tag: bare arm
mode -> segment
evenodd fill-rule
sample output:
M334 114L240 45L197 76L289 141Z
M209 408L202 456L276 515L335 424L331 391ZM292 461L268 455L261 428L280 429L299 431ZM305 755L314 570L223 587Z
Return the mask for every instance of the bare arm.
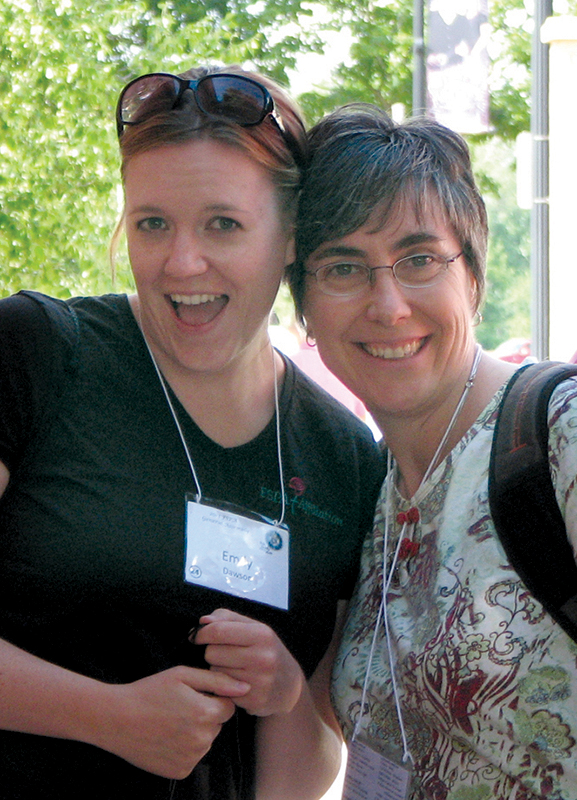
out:
M341 763L342 735L331 706L329 690L332 666L340 638L346 605L344 601L340 606L332 641L325 655L305 688L293 711L285 715L273 715L259 721L257 759L257 800L282 800L289 797L293 800L317 800L327 791L336 777Z
M185 778L210 748L223 723L233 715L236 706L230 698L245 694L250 687L222 673L180 666L126 685L106 684L70 671L36 657L0 639L0 728L22 732L85 742L106 750L147 771L169 778ZM8 485L9 471L0 461L0 497Z
M9 480L9 472L7 468L4 463L0 461L0 498L1 498L8 484Z
M244 680L251 685L251 691L234 701L249 712L260 717L257 730L257 800L313 800L322 796L336 776L340 765L342 738L330 704L329 689L330 673L341 630L345 607L343 602L339 608L339 613L331 645L308 684L300 667L271 629L262 624L225 610L219 610L201 620L205 625L195 639L198 644L207 644L206 657L213 669Z

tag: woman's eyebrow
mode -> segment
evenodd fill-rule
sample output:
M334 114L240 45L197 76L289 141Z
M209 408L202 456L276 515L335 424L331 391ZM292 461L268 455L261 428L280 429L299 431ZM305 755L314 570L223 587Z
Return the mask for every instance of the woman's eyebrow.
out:
M366 252L362 249L344 245L330 245L332 246L322 247L312 256L312 261L319 261L329 257L339 256L340 257L358 257L358 258L366 256Z
M432 232L424 231L419 231L417 232L411 233L404 236L393 245L393 249L401 249L412 246L425 243L438 243L442 238Z

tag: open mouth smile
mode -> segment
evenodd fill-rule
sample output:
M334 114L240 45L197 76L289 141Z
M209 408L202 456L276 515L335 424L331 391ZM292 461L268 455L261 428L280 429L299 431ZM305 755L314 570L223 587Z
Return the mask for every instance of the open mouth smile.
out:
M205 293L188 295L174 294L169 295L170 302L178 318L183 322L190 325L201 325L206 324L214 320L227 304L229 300L228 295L219 295Z
M397 347L392 347L381 345L374 345L367 343L360 343L361 348L371 356L385 360L399 360L411 357L418 353L424 345L426 338L422 338Z

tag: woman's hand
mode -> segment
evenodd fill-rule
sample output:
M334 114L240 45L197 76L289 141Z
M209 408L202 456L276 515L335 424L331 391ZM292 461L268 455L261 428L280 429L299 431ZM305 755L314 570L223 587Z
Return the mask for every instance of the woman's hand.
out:
M221 727L235 712L234 700L249 692L250 686L221 673L181 666L126 684L108 684L68 670L30 654L0 639L0 671L2 687L0 694L0 728L25 733L84 742L108 751L142 769L164 777L179 779L186 777L210 748Z
M301 668L273 630L264 624L226 609L219 609L200 619L201 628L194 639L197 645L206 645L205 659L211 666L211 671L220 672L250 685L250 691L239 697L233 698L234 702L252 715L261 716L290 712L299 700L305 681Z
M115 754L142 769L164 777L179 779L185 778L208 751L224 723L235 713L234 701L250 690L248 686L224 674L181 666L145 678L130 684L109 686L111 693L110 704L99 726L94 744Z

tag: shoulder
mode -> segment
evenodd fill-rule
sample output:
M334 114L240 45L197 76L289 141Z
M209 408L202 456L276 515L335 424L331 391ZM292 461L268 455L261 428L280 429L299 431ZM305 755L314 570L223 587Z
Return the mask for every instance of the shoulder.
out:
M12 469L27 443L42 426L44 420L58 401L62 388L76 369L77 343L76 321L65 302L37 293L23 292L0 301L0 459Z
M380 461L382 459L381 448L376 441L370 428L356 415L309 377L289 359L285 359L286 363L285 389L282 400L288 424L304 426L308 431L316 431L319 437L333 438L344 447L349 447L372 454Z
M90 327L97 331L116 331L132 324L136 324L126 295L109 294L100 296L76 297L67 301L67 305L76 315L81 323Z
M2 331L8 334L13 331L15 336L24 327L28 333L32 330L40 331L56 323L60 320L64 321L71 316L70 311L65 301L37 292L29 291L22 291L18 293L0 300L0 324Z
M285 358L286 368L286 379L285 384L290 394L290 400L291 406L298 405L306 409L310 414L330 420L331 424L375 441L369 428L362 420L300 369L291 359Z
M0 300L0 358L4 364L15 363L18 359L19 369L42 374L59 363L59 354L62 353L62 363L70 364L77 337L77 328L74 316L66 302L37 292L23 291Z
M552 393L549 404L549 419L551 425L560 417L568 414L572 416L571 411L577 409L577 370L575 375L566 379L559 383Z
M548 426L548 453L550 470L558 502L565 519L569 534L575 547L577 544L577 376L564 380L556 386L550 397L547 416Z
M386 460L382 446L375 441L373 434L368 426L298 369L293 363L288 361L281 405L281 415L284 431L290 450L313 461L318 471L331 476L331 480L349 488L356 487L353 493L362 497L362 503L367 503L371 512L386 470Z
M577 466L577 375L561 382L554 390L549 401L548 414L550 460L554 466L566 454L571 453L572 457L571 461Z
M33 291L22 291L0 301L0 333L2 342L5 346L1 348L6 355L6 345L23 351L29 360L57 358L60 351L64 351L64 359L68 364L81 334L89 327L97 336L111 337L123 330L129 330L133 320L126 295L109 295L90 297L76 297L64 300Z

